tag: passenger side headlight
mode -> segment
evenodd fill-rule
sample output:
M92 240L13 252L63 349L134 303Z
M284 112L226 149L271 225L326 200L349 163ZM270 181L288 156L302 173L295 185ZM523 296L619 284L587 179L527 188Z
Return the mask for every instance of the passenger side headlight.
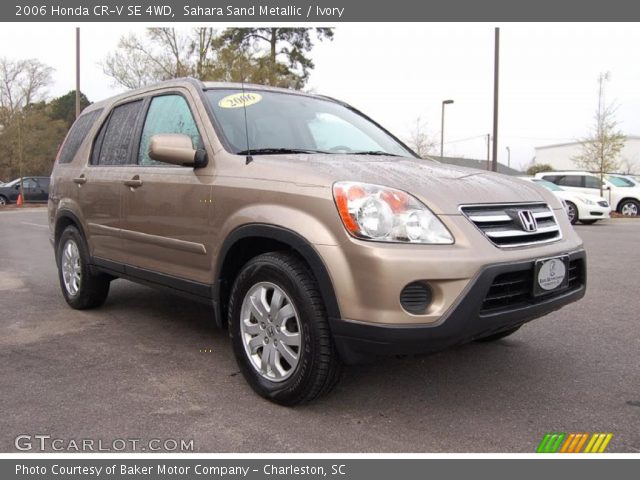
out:
M454 240L451 234L436 216L424 205L414 197L403 191L391 188L368 184L352 182L336 182L333 187L334 199L341 219L348 232L354 237L367 240L388 242L432 244L452 244Z

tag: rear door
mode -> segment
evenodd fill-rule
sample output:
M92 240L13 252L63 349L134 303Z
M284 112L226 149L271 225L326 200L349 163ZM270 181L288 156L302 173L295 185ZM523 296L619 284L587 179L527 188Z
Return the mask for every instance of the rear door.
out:
M558 185L562 187L562 188L575 193L584 193L584 175L559 174L557 178L553 181Z
M211 177L207 169L197 169L172 165L151 160L148 154L151 137L156 134L167 133L184 134L190 136L195 149L203 148L203 121L198 114L188 90L173 89L153 96L147 100L145 118L140 131L136 155L137 165L126 168L128 184L123 190L123 220L122 233L123 247L128 253L127 264L134 268L130 273L138 275L153 272L202 283L211 283L210 269L212 262L212 253L206 247L211 231L208 220L211 206Z
M128 178L126 168L133 160L135 133L143 110L144 100L135 100L115 106L96 136L88 164L84 166L79 176L72 179L78 187L78 199L86 225L92 255L99 260L106 260L123 264L127 257L120 237L122 224L122 192L124 183ZM113 268L119 269L117 265L112 265Z

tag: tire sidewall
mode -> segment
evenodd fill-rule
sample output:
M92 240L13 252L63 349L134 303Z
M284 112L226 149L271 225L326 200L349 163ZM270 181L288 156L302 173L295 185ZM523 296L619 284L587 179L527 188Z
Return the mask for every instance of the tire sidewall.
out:
M569 220L572 225L574 225L579 221L579 217L578 210L576 206L576 205L569 201L566 202L569 208L573 210L574 214L573 218L569 217Z
M306 390L308 384L312 379L317 351L314 347L319 338L314 327L317 313L310 305L310 300L307 295L294 280L289 272L274 262L265 259L248 264L237 277L232 291L229 309L229 333L236 358L243 374L248 383L263 397L282 403L290 403L286 400L295 397ZM271 282L283 290L292 302L297 313L302 332L302 342L300 350L300 359L292 375L282 382L273 382L266 379L258 373L248 357L244 346L240 326L240 314L244 297L250 289L259 282Z

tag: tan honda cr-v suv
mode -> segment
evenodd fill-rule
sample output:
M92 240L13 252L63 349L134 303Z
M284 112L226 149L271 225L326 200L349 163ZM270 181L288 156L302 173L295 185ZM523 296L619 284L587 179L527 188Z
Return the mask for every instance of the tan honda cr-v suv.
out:
M73 309L96 308L105 302L112 279L123 278L170 291L213 306L213 322L228 328L237 360L246 379L258 393L286 406L308 401L330 390L338 378L341 365L377 355L431 352L468 341L500 339L514 332L524 323L583 297L586 286L586 255L558 200L543 187L493 173L449 166L421 159L381 126L352 107L332 98L254 85L204 83L185 78L134 91L89 106L76 121L59 152L52 178L48 216L63 296Z

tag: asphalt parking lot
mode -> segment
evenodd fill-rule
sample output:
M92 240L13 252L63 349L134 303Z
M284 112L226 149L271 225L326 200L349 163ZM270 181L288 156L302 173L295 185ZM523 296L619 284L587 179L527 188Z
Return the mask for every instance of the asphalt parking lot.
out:
M15 452L14 439L19 434L43 434L62 439L122 439L192 439L195 452L533 452L546 432L613 432L608 452L640 452L640 220L610 220L591 226L576 226L588 251L589 285L585 299L525 326L512 337L490 344L471 344L431 356L395 359L349 368L333 394L307 406L290 409L275 405L256 396L239 373L225 332L214 329L207 307L121 280L114 281L108 301L100 310L79 312L69 309L61 296L46 224L46 208L0 211L0 452Z

